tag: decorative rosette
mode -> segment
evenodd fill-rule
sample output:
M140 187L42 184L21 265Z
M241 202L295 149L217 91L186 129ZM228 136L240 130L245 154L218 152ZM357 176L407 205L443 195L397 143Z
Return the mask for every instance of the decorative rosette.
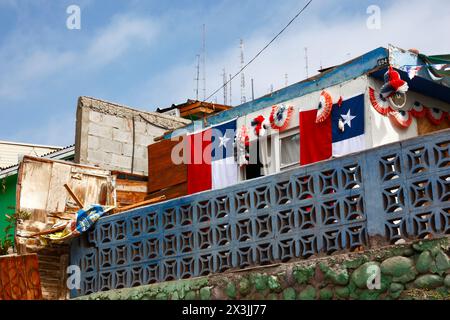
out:
M288 107L284 105L276 105L272 107L272 111L269 118L270 123L272 128L275 129L282 131L282 130L286 129L289 124L294 108L291 106Z
M236 135L237 151L237 162L241 167L249 164L249 151L248 149L250 144L249 139L249 133L248 128L244 125L243 125Z
M404 94L408 91L409 87L406 81L402 80L399 73L391 66L390 66L388 71L385 73L384 78L384 84L381 89L381 94L383 98L387 99L393 96L394 94L399 93Z
M435 125L439 125L444 121L447 116L447 112L444 112L443 110L436 108L426 108L427 113L427 117L430 122Z
M407 111L400 110L398 111L390 111L388 115L389 119L398 127L402 128L403 129L410 127L413 118L411 114L411 112Z
M383 98L381 94L376 93L374 89L370 87L369 88L369 95L370 101L374 109L379 113L384 116L387 116L390 110L392 110L387 99Z
M333 102L331 95L327 92L323 90L320 96L320 101L319 106L317 111L316 122L317 123L321 123L325 121L329 116L330 115L332 110Z
M256 136L259 137L265 136L267 133L267 129L271 128L270 127L270 123L269 122L264 116L260 115L253 119L253 120L251 124L254 128L255 132L254 130Z
M416 101L413 105L410 111L412 115L416 118L421 118L427 115L427 108L422 104L420 102Z

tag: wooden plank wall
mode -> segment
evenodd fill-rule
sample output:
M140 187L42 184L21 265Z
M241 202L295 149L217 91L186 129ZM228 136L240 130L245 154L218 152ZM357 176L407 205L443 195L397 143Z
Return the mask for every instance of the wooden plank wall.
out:
M175 164L172 159L172 150L181 140L172 141L170 140L163 140L148 146L149 171L148 186L148 194L147 199L165 195L167 200L187 195L187 163ZM185 156L182 150L180 150L180 158Z
M28 255L10 256L4 256L0 257L0 300L38 300L42 299L42 293L41 288L38 258L36 254L26 254Z
M36 237L31 238L27 237L35 233L50 229L55 223L66 222L75 216L75 212L80 210L63 185L68 184L75 194L85 205L95 204L114 205L114 189L110 172L107 170L64 162L32 157L24 157L19 169L16 206L18 211L25 211L31 214L30 220L18 221L16 228L16 246L19 254L36 253L38 257L43 299L66 299L68 292L66 285L66 269L68 265L69 249L67 245L45 245Z
M115 181L116 191L116 195L117 207L122 207L131 205L145 200L147 195L148 180L148 176L133 174L117 171L112 171L111 173Z

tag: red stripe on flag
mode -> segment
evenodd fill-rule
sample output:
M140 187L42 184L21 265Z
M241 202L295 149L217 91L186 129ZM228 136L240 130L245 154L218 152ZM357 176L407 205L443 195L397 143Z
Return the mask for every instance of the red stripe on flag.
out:
M332 139L331 120L331 116L321 123L316 123L317 110L309 110L311 111L300 112L300 164L305 165L328 159L332 156Z
M190 152L189 161L187 168L188 188L188 194L192 194L203 191L212 189L212 180L211 157L211 149L212 147L211 142L212 130L210 129L188 136L189 142L189 148Z

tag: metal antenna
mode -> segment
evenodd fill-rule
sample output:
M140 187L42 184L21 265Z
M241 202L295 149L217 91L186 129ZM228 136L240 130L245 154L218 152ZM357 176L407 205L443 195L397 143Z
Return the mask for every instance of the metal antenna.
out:
M241 104L245 103L246 102L245 89L245 75L243 71L241 74ZM241 69L244 68L244 43L242 39L240 41L240 51L241 65Z
M199 98L199 92L200 68L200 55L198 54L195 56L197 57L196 74L196 78L194 79L196 82L196 87L195 91L196 93L196 99L198 102Z
M207 100L206 99L206 28L205 24L203 24L202 29L202 62L203 82L203 101Z
M229 103L231 107L232 105L232 76L233 75L229 74L229 85L230 95L230 99Z
M251 84L252 96L252 100L254 100L254 80L255 79L251 78Z
M309 78L309 73L308 58L308 49L309 48L305 47L305 64L306 78Z
M285 77L285 87L289 86L288 85L288 75L286 72Z
M227 89L228 89L227 84L227 78L225 68L223 70L223 75L222 73L223 79L223 93L224 101L224 105L227 105L227 100L228 96Z

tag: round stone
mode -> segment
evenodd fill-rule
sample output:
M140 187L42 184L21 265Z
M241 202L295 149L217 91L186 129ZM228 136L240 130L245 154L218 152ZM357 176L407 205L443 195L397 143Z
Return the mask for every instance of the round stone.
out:
M242 295L246 295L251 291L250 288L250 282L249 280L244 278L239 283L239 291Z
M352 281L358 288L363 289L367 289L368 280L374 276L373 271L377 269L379 270L379 263L377 262L369 262L365 263L359 267L352 273L351 278Z
M296 293L294 289L290 287L283 290L283 299L286 300L295 300L296 296Z
M427 249L426 251L424 251L420 254L416 263L416 270L420 273L427 273L430 269L430 267L433 261L433 258L431 254Z
M338 298L345 299L349 297L350 293L350 291L348 287L337 287L335 290L335 292Z
M414 285L419 288L426 289L433 289L439 287L443 284L443 278L437 275L426 274L428 275L423 275L418 277L414 282Z
M279 282L277 277L272 275L268 277L267 282L269 289L273 291L279 291L281 290L281 286L280 282Z
M237 291L234 282L229 282L226 287L225 290L225 292L230 299L235 299L237 295Z
M316 298L316 290L313 286L309 285L304 290L300 292L299 297L298 295L299 300L315 300Z
M209 287L204 287L200 289L200 296L201 300L210 300L211 296L211 288Z
M315 267L313 266L308 266L302 267L304 266L298 266L293 272L294 277L299 284L306 284L313 276L315 271Z
M319 295L321 300L331 300L333 298L333 294L332 290L326 288L321 290L320 289Z
M450 288L450 274L447 274L444 280L444 285L448 288Z
M404 286L402 284L398 283L392 283L390 286L390 291L392 292L396 292L404 290Z
M448 271L446 270L450 269L450 260L448 256L442 250L438 250L435 259L437 270L441 272Z
M406 257L400 256L394 256L396 257L392 257L385 260L381 263L381 269L382 273L390 275L396 277L400 277L406 274L410 271L414 264L412 259Z

